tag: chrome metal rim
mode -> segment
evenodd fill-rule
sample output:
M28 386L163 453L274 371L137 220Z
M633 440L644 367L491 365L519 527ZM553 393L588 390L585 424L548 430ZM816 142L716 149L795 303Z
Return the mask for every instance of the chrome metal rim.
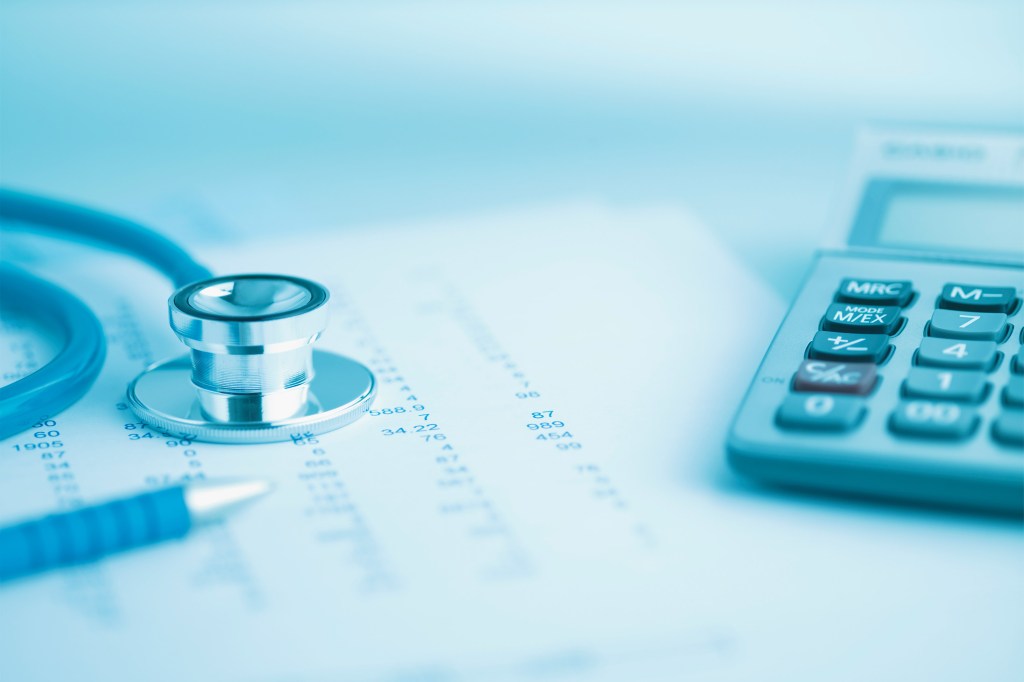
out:
M349 358L326 351L313 350L315 374L309 385L309 405L305 414L277 421L234 423L218 422L205 417L200 408L196 388L192 382L192 362L188 355L159 362L147 368L128 385L126 402L139 419L156 429L193 440L221 443L252 443L284 441L321 434L343 427L357 420L369 410L375 397L377 388L374 376L367 367Z

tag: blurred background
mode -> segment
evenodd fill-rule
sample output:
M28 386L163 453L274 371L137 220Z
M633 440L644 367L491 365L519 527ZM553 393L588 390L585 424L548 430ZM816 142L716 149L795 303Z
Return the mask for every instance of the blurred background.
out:
M817 242L850 159L854 134L864 122L939 123L1003 128L1024 125L1024 2L617 2L301 2L296 0L201 2L4 0L0 7L0 182L121 211L189 240L413 220L573 199L595 199L612 205L677 204L689 207L782 295L792 295Z

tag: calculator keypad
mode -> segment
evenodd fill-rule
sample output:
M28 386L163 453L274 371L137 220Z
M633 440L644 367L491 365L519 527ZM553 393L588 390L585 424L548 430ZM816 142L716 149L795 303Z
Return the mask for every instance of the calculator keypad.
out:
M943 288L914 358L914 363L903 385L903 395L942 399L937 401L903 401L890 416L890 428L894 432L905 436L964 439L972 436L979 418L973 405L983 403L990 394L987 374L997 368L1002 356L997 347L1009 337L1011 328L1007 318L1020 306L1014 288L947 283ZM1011 408L1002 410L991 427L996 442L1015 446L1020 439L1020 426L1015 420L1016 386L1012 380L1013 385L1002 388L1002 404Z
M883 497L1015 513L1024 511L1024 310L1024 262L1012 260L1009 253L998 263L962 258L952 253L944 259L831 249L820 252L763 359L731 427L727 444L729 461L738 471L768 482Z
M909 351L901 341L899 353L907 353L902 364L911 366L899 385L900 402L888 416L888 429L894 434L915 439L966 440L975 437L982 422L980 408L995 395L1000 409L990 424L994 442L1017 449L1024 447L1024 348L1016 351L1010 361L1010 381L992 379L1004 356L999 347L1010 338L1014 327L1010 319L1021 306L1013 287L946 283L931 310L919 311L916 320L925 315L924 336ZM879 368L894 353L891 338L905 328L904 307L914 302L916 295L910 280L871 280L844 278L808 346L805 360L797 367L788 393L775 415L778 426L791 430L841 433L856 430L864 421L882 374Z
M792 392L784 401L777 414L777 422L781 427L792 429L845 431L858 427L866 411L866 400L848 395L833 395L839 393L866 395L873 390L878 380L877 365L887 359L891 349L890 336L902 327L901 307L913 299L913 290L911 281L876 281L848 278L843 280L835 296L836 302L829 306L821 321L822 329L814 334L807 352L809 359L800 364L793 379Z

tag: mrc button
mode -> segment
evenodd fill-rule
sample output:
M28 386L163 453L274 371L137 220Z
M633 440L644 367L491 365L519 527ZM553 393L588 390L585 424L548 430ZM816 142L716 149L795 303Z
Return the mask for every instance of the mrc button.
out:
M897 306L883 306L861 305L845 303L834 303L829 306L823 320L823 328L827 330L879 334L892 334L896 329L900 321L901 308Z
M945 309L966 310L987 312L1008 313L1016 306L1016 290L1012 287L983 286L951 283L944 285L939 301L939 307Z
M868 304L904 306L909 302L913 294L912 282L904 280L896 281L868 280L851 278L844 278L836 295L838 301L853 303L864 303Z

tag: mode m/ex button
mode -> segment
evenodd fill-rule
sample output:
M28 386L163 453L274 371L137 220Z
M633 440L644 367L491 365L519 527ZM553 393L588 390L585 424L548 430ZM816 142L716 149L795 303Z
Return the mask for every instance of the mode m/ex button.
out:
M823 329L831 331L858 332L890 335L899 327L901 308L897 306L876 306L836 303L829 306L823 320Z

